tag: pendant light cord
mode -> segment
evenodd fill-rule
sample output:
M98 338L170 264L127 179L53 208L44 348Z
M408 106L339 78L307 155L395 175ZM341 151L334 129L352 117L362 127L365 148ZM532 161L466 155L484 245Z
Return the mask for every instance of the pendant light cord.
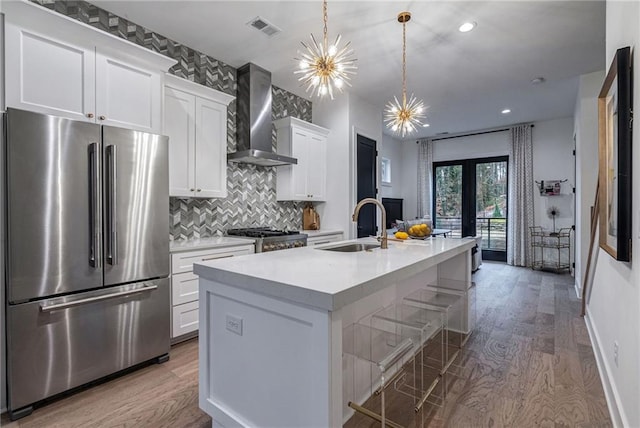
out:
M402 23L403 25L403 54L402 58L403 66L402 71L403 75L402 90L403 104L403 108L406 104L406 20Z
M323 25L324 23L323 30L323 44L324 54L327 55L328 47L328 39L327 32L328 34L327 25L328 18L327 5L327 0L323 0Z

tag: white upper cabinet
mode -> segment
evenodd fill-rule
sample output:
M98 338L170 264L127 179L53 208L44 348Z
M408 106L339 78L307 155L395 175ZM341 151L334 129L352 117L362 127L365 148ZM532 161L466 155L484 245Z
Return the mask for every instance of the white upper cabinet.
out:
M314 201L326 201L326 186L327 138L329 130L313 124L291 117L274 121L277 131L277 150L279 154L296 158L298 165L277 166L277 200Z
M5 31L6 106L85 121L159 133L162 129L162 82L164 71L174 64L174 60L31 3L19 2L7 2L5 9L6 16Z
M6 90L7 106L80 120L93 121L93 117L86 116L95 112L95 51L69 43L53 40L7 23L6 28L6 75L7 81Z
M169 136L169 168L170 196L179 197L222 198L227 196L227 107L234 97L201 85L170 75L165 75L164 135Z
M127 60L122 61L102 54L98 50L96 54L96 109L99 123L128 128L152 131L160 133L162 128L162 74L161 70L153 71L132 65Z

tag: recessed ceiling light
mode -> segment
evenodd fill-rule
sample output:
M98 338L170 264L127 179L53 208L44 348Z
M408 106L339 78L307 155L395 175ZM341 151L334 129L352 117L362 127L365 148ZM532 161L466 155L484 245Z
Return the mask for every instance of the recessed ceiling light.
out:
M540 84L544 82L545 82L546 79L543 77L537 77L533 79L530 82L535 85L536 84Z
M430 126L430 124L428 123L426 123L422 125L424 128L425 126L425 128Z
M500 112L503 114L507 114L511 113L511 110L507 108L508 109L504 109Z
M474 22L465 22L459 27L459 31L464 33L472 31L476 26L477 24Z

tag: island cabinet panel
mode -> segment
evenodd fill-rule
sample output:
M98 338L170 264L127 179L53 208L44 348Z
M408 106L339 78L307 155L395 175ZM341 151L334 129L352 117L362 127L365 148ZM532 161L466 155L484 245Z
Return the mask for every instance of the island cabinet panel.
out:
M199 405L223 426L268 427L331 427L329 409L331 385L330 360L331 338L331 318L328 312L301 307L292 303L206 280L201 280L200 341L200 354Z

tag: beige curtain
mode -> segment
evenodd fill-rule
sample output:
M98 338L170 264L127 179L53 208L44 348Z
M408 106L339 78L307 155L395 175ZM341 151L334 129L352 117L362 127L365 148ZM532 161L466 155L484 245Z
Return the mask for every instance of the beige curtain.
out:
M532 144L532 126L528 124L515 126L510 129L509 183L508 219L507 264L518 266L530 266L530 226L533 226L533 192L534 188Z
M433 155L433 143L430 139L419 140L418 161L418 184L417 207L417 213L419 218L429 218L433 221L431 210L432 206L432 197Z

